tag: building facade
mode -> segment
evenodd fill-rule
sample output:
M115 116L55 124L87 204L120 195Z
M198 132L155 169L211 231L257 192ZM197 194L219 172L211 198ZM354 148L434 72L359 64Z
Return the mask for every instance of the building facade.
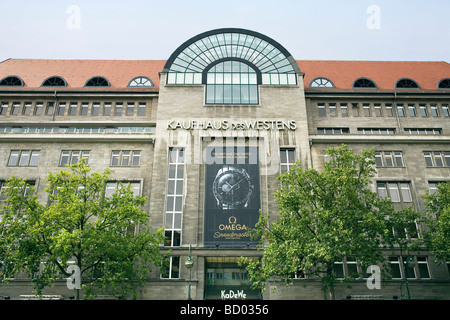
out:
M149 197L146 207L155 230L164 226L166 239L160 251L170 251L171 257L164 276L158 269L149 276L148 286L141 292L140 299L186 299L189 293L193 299L324 299L320 284L316 279L296 279L290 288L274 283L263 293L251 289L247 272L237 262L243 256L258 259L262 253L248 234L261 213L273 213L278 209L272 195L277 188L276 177L298 161L305 168L322 169L325 149L345 143L357 152L374 146L376 152L377 172L372 187L380 196L390 197L396 206L414 205L417 210L424 209L423 194L435 190L438 183L450 179L450 65L445 62L319 61L296 60L279 42L257 32L241 29L217 29L200 34L186 41L166 60L129 61L95 60L36 60L8 59L0 64L0 187L12 175L25 178L35 185L40 201L47 201L45 182L49 171L56 171L84 157L95 171L111 168L111 180L105 192L113 190L119 180L132 184L136 193ZM369 290L364 278L336 288L336 299L352 296L388 299L405 294L404 282L407 277L412 298L450 299L450 270L447 264L436 264L433 257L423 252L416 256L416 266L405 273L401 254L391 252L389 259L394 276L378 290ZM16 299L32 293L30 279L19 275L8 284L0 284L0 295ZM336 261L336 272L343 277L360 268L356 260ZM46 293L68 297L73 295L62 280ZM191 270L185 269L184 262L190 254L195 264Z

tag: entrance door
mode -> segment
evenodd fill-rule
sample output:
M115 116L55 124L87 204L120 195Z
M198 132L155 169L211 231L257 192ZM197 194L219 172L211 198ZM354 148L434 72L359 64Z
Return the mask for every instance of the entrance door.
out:
M251 300L262 299L260 290L252 289L247 270L243 267L239 266L237 262L240 258L218 257L206 258L206 278L205 299L210 300Z

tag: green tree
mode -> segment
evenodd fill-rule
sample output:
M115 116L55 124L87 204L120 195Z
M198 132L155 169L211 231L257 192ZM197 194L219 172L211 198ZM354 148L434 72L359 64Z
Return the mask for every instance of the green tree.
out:
M378 264L384 261L382 250L382 236L387 233L387 229L385 217L391 215L393 211L392 202L388 199L382 199L368 188L374 176L375 153L372 148L355 155L346 145L335 148L331 148L326 151L330 160L325 163L322 171L311 169L302 169L299 164L294 165L289 171L279 176L280 186L275 193L275 198L278 204L278 216L272 220L270 216L261 215L253 234L260 238L260 247L264 250L261 262L243 259L255 287L264 289L269 281L283 280L288 285L292 283L293 275L298 274L308 277L312 276L321 278L323 289L330 299L334 299L334 288L338 280L333 265L345 257L359 258L364 273L368 266Z
M450 182L445 182L438 185L437 193L429 194L424 196L426 207L424 223L428 227L424 232L424 242L431 253L435 255L438 261L450 261Z
M110 196L105 196L105 188L109 178L109 170L105 169L103 173L91 171L84 160L57 173L49 173L46 191L49 195L49 201L45 205L39 203L33 187L28 187L25 180L21 180L13 176L7 182L0 210L0 261L4 262L3 271L5 278L25 271L31 278L37 294L41 295L44 288L54 283L58 277L70 277L76 280L69 267L72 262L78 269L81 287L85 289L85 298L91 298L98 294L123 295L136 294L147 278L153 265L160 266L163 258L160 253L159 245L163 240L162 230L151 232L149 217L142 208L146 201L144 197L134 195L130 186L122 185ZM76 298L80 299L80 288L76 288Z

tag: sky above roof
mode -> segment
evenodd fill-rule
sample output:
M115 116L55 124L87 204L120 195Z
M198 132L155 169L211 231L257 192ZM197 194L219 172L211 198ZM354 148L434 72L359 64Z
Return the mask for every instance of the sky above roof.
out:
M250 29L264 34L279 42L298 60L367 60L450 61L450 0L401 0L389 1L363 0L317 1L295 0L280 0L276 2L265 0L189 1L175 0L166 1L140 0L121 1L113 0L78 1L22 0L0 0L0 11L2 18L2 30L0 34L0 61L10 58L68 59L124 59L165 60L185 41L198 34L212 29L232 27Z

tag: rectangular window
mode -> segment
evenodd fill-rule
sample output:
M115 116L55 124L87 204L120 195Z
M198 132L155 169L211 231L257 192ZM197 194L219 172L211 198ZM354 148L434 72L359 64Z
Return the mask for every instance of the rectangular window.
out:
M30 187L32 186L34 187L36 182L32 180L27 180L23 191L23 195L27 195L31 190ZM6 196L2 196L2 191L7 189L7 182L3 180L0 180L0 202L6 199ZM1 207L1 203L0 205Z
M122 115L123 107L123 103L116 103L115 107L115 111L114 115L116 116L120 116Z
M358 273L358 268L357 259L354 257L346 257L347 275L350 276L356 276Z
M161 278L166 279L179 279L180 277L180 272L179 274L180 268L180 257L178 256L171 256L166 261L164 268L161 273Z
M325 105L324 103L320 103L320 105L319 103L317 107L318 109L318 115L321 116L326 116L326 112Z
M132 166L139 166L140 162L140 151L112 151L110 165L113 166L123 166L127 167Z
M80 115L84 116L87 115L88 115L89 103L85 102L84 101L81 105Z
M411 117L415 117L417 116L416 109L414 105L410 104L411 105L408 105L409 116Z
M54 104L54 102L48 102L47 105L45 113L45 115L53 115L55 107Z
M446 166L450 166L450 152L443 152L444 156L445 167Z
M59 103L57 113L59 115L64 115L65 113L65 111L66 103Z
M339 261L334 263L334 267L333 270L337 279L343 279L344 277L344 266L342 261Z
M439 115L438 106L436 105L431 105L431 113L433 117L439 117Z
M295 163L295 150L293 149L281 149L280 152L280 173L283 173L288 171Z
M409 267L407 264L408 257L406 256L402 256L401 259L403 265L405 265L405 268L402 270L405 274L406 272L406 277L409 279L415 279L417 278L415 268L413 267Z
M38 102L35 104L34 115L41 115L42 113L43 108L43 104L42 102Z
M11 115L19 115L20 107L20 102L13 102L11 111Z
M400 261L400 257L389 257L390 268L392 279L402 279L401 265Z
M357 128L357 132L361 134L395 134L395 128Z
M428 135L441 135L442 133L442 129L438 128L405 128L404 130L405 134L409 134Z
M382 117L383 115L382 111L381 104L375 104L374 107L375 116L378 117Z
M318 134L348 134L349 132L349 128L317 128Z
M108 116L112 115L111 114L111 103L107 102L104 103L103 115Z
M100 113L100 103L96 102L94 102L92 106L92 113L91 111L92 116L98 116Z
M448 105L446 104L444 105L442 105L442 110L444 117L448 117L450 116L449 109Z
M443 182L429 182L429 193L432 194L437 193L438 191L438 185Z
M182 217L183 190L184 184L184 173L185 169L184 164L184 148L169 148L168 175L167 193L166 202L165 227L165 246L181 246Z
M63 150L61 153L59 166L60 165L61 166L72 165L78 163L82 158L86 159L86 163L88 164L89 163L90 151L84 150L83 151L77 150Z
M376 167L382 167L384 166L383 155L382 157L382 152L378 151L376 152L375 153L375 157Z
M365 104L367 103L363 104L363 108L364 116L370 117L372 116L371 111L371 109L370 104Z
M430 151L425 151L423 152L425 161L427 167L439 167L450 166L450 152Z
M399 167L403 167L404 165L402 154L402 152L400 151L396 151L398 152L394 152L394 160L395 166Z
M416 258L419 274L421 279L431 279L428 265L427 257L422 257L418 256Z
M386 116L391 117L395 116L394 115L392 104L385 104Z
M10 154L9 163L8 161L8 166L37 166L38 164L38 160L40 152L41 151L35 150L12 150Z
M129 103L127 104L126 115L129 116L130 116L134 115L134 111L135 105L134 103Z
M341 112L341 116L343 117L347 117L349 116L347 104L341 104L340 106Z
M75 116L77 112L77 107L78 107L77 103L73 102L75 103L70 103L68 114L68 115L73 116Z
M334 117L338 115L337 114L336 104L331 104L330 102L329 107L330 116Z
M379 167L402 167L404 166L402 153L401 151L377 151L375 154L376 166Z
M126 181L108 181L106 184L105 193L105 197L112 197L116 190L121 188L123 186L122 185L126 187L130 186L134 196L140 196L141 194L141 182L139 181L128 181L124 180Z
M138 110L137 115L140 116L145 116L146 114L146 103L139 103L138 108Z
M0 106L0 115L6 115L8 110L9 105L8 102L2 102Z
M30 102L25 102L22 113L24 115L30 115L31 111L32 103Z
M397 113L399 117L405 117L405 110L403 105L402 104L398 104L400 105L397 105Z
M412 196L410 188L410 182L377 182L377 193L380 198L386 198L386 197L390 198L392 202L397 203L403 202L404 203L408 203L412 202Z
M427 106L424 104L420 105L419 104L420 113L422 117L428 117L428 113Z

